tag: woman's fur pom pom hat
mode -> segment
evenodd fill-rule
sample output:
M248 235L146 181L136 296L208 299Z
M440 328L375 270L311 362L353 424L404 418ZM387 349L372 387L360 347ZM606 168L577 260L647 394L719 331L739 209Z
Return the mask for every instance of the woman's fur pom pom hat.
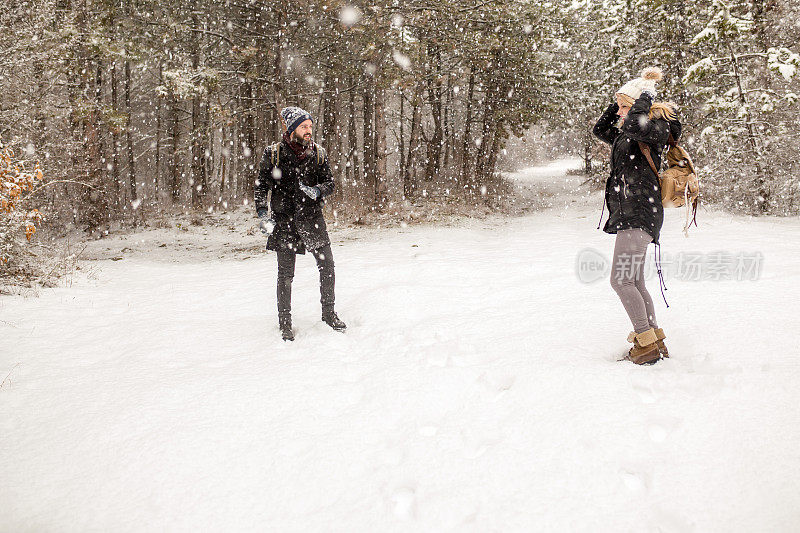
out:
M619 89L615 94L627 96L635 100L639 98L644 90L648 90L655 92L655 84L663 79L663 71L658 67L646 67L641 73L640 77L628 82Z

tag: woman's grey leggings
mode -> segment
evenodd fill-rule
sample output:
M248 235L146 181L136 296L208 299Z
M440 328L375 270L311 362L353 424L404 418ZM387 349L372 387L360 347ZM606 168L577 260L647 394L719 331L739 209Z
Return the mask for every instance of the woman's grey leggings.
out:
M619 297L632 323L635 332L640 333L652 328L657 328L653 302L645 286L644 269L647 248L652 238L646 231L637 228L619 231L616 238L611 270L611 285Z

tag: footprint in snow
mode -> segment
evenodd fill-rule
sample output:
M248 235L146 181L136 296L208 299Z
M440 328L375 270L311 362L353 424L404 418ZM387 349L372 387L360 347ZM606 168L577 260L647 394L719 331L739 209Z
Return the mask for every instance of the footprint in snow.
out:
M682 424L682 420L674 417L658 417L650 421L648 428L648 435L651 441L655 443L660 443L666 441L669 436Z
M461 435L463 446L462 452L464 457L468 459L476 459L482 456L491 446L496 444L502 440L502 431L496 423L490 423L480 426L477 423L470 427L465 428L461 431Z
M513 386L516 380L516 376L508 372L502 371L491 371L482 373L476 381L481 384L484 390L489 397L493 401L497 400L507 393Z
M349 350L339 357L339 360L343 363L351 363L356 362L361 360L362 358L361 354L355 350Z
M353 365L347 365L342 371L341 376L342 380L346 383L354 384L362 382L364 378L364 372L360 370L360 369Z
M405 452L401 448L395 447L387 447L379 453L379 455L381 462L389 466L398 466L404 460L405 456Z
M628 490L632 492L643 492L649 490L649 476L641 472L627 469L622 469L619 474L621 481Z
M201 364L201 366L208 368L224 368L230 365L233 362L229 360L218 360L216 361L208 361Z
M393 513L398 519L406 521L414 519L416 512L415 508L416 498L416 494L414 489L409 487L401 487L394 491L389 500Z
M436 351L426 356L426 361L429 366L437 367L442 368L450 366L450 354L443 350L441 351Z
M651 424L648 429L648 434L651 440L655 443L659 443L664 442L667 436L667 432L665 428L657 424Z
M423 425L418 428L418 432L421 436L430 437L435 436L438 432L438 427L434 425Z
M359 385L356 385L347 391L345 402L350 406L354 406L362 402L365 394L363 386Z
M686 533L696 531L696 527L695 523L683 517L680 513L657 506L652 509L652 514L651 523L654 530L666 533Z
M639 397L642 403L647 404L652 404L657 402L660 396L653 390L652 386L644 384L633 384L633 389Z

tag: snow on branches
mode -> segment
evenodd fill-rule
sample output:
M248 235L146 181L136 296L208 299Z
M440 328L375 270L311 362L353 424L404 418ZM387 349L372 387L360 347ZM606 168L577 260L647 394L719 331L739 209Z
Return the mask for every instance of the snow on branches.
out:
M770 48L768 51L768 65L771 70L780 73L788 83L793 80L797 72L798 66L800 66L800 55L786 48L782 47L780 48Z
M193 69L188 67L181 69L163 71L164 84L156 88L159 96L165 97L171 95L179 99L190 99L198 96L202 96L214 90L219 81L219 73L213 68L203 68Z

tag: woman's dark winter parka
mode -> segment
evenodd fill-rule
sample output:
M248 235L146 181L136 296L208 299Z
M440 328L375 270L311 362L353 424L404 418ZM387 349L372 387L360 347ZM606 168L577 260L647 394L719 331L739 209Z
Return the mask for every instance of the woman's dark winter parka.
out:
M643 93L633 105L620 129L615 126L619 118L616 113L620 109L617 103L611 104L601 116L594 127L593 134L611 146L611 171L605 186L605 201L609 211L609 217L604 227L605 232L613 234L626 229L639 228L647 232L657 244L663 221L663 210L659 180L651 168L637 142L642 141L648 145L657 168L660 168L662 151L667 144L670 133L676 141L681 134L681 124L677 120L649 119L649 112L653 101L648 93Z

